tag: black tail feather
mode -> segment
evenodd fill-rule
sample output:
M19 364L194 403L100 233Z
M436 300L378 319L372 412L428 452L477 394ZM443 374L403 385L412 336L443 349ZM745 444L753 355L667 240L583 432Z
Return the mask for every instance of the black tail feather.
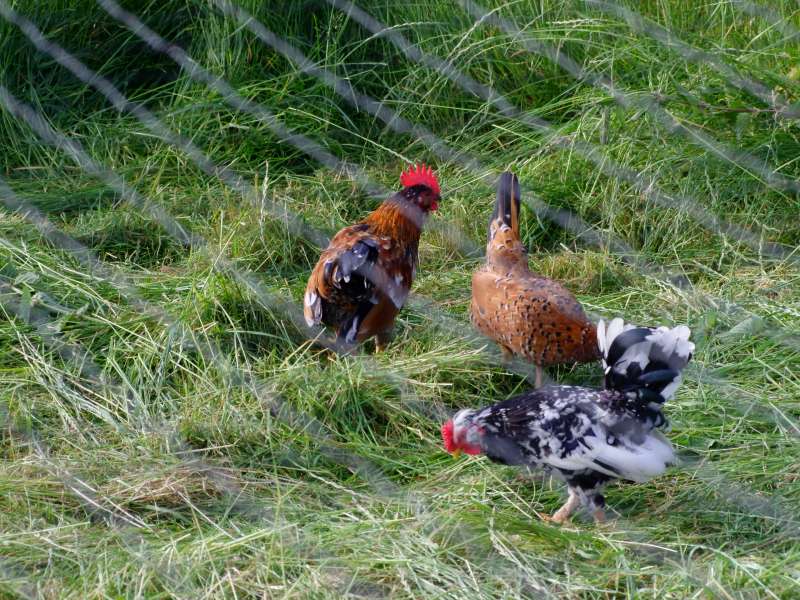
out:
M498 183L496 201L493 213L490 220L489 238L491 242L492 234L491 224L499 219L515 233L518 238L519 234L519 219L521 195L519 181L516 175L511 172L503 172L500 176Z
M636 392L639 398L649 403L653 402L661 404L670 398L681 382L681 372L687 365L694 349L694 344L689 341L690 331L686 326L653 328L626 326L621 319L615 319L607 325L601 321L598 325L598 344L602 352L605 375L605 387L623 392Z

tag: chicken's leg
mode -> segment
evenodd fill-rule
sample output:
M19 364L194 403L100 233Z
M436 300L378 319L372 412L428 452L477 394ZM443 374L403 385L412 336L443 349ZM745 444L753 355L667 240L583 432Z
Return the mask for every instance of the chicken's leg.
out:
M391 341L392 337L391 332L383 332L376 335L375 346L376 352L384 352Z
M596 523L603 523L606 519L604 507L605 507L605 500L603 495L599 493L596 493L589 503L592 509L592 515Z
M566 522L574 511L580 504L580 499L577 493L570 490L568 500L551 516L543 518L545 520L560 524Z
M542 371L543 371L541 366L537 365L535 365L535 388L537 389L541 387L542 385L542 375L543 375Z

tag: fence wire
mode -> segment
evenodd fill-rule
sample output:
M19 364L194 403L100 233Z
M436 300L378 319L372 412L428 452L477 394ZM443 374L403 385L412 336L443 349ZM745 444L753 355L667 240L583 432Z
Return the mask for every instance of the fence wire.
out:
M423 522L435 524L438 518L430 512L416 495L397 486L378 466L364 458L348 451L333 441L323 424L312 417L296 410L271 390L269 382L242 370L226 359L220 348L208 339L198 339L185 325L158 307L141 299L133 286L122 277L120 271L109 274L106 267L84 246L71 238L62 247L94 269L93 273L102 277L117 288L131 303L166 326L176 328L188 339L192 339L193 344L210 364L214 364L223 373L232 374L231 382L242 386L264 402L267 411L282 423L313 438L326 458L345 467L362 478L382 498L410 506L412 514ZM141 207L150 201L140 196L134 196L120 182L119 176L101 167L85 154L77 143L54 131L42 117L15 99L4 87L0 85L0 102L13 114L20 116L47 142L61 148L70 148L70 154L80 166L103 178L129 201ZM50 241L63 242L63 233L52 235L54 228L37 209L12 196L7 204L38 223L41 232L50 232ZM224 272L249 285L259 285L258 292L266 306L284 308L287 301L275 298L247 274L241 272L232 265L228 265ZM393 382L399 380L406 382L394 372L386 369L368 357L361 355L361 360L369 360L369 371ZM430 408L404 398L404 402L430 418ZM186 233L185 237L201 248L207 248L207 241L197 235ZM463 530L456 533L463 540L469 540L468 531ZM168 221L173 218L159 211L153 215ZM4 200L9 197L10 187L0 188ZM440 420L450 414L436 411L433 416ZM227 260L212 255L211 263ZM497 565L499 572L507 572L508 566Z
M800 39L800 31L789 22L767 5L755 3L748 0L731 0L734 6L752 16L756 16L763 19L782 33L786 37L782 41L783 44L793 43Z
M638 33L643 33L669 49L676 52L687 61L711 67L715 71L730 85L759 99L771 109L776 117L793 122L800 118L800 108L793 105L777 91L750 77L743 75L714 54L691 45L678 38L674 33L655 23L646 19L634 10L616 3L602 0L584 0L586 4L603 12L624 19L631 28Z
M600 148L584 141L563 136L555 126L543 118L528 112L524 112L512 104L506 96L489 86L482 84L444 59L421 50L405 38L402 34L379 21L349 0L326 0L332 5L339 9L377 36L389 39L409 59L423 64L450 80L464 90L486 101L507 118L521 122L535 130L547 133L550 137L547 142L562 149L573 150L594 164L609 176L628 183L657 205L687 214L713 233L747 245L759 255L763 253L781 260L791 260L800 265L800 259L793 255L795 250L772 242L746 228L729 222L702 208L697 200L689 196L670 195L659 189L656 178L635 171L620 164Z
M195 456L198 452L179 433L175 426L146 417L144 407L139 407L135 412L136 430L127 433L142 431L167 437L173 456L192 472L212 482L216 489L221 490L230 507L226 510L275 533L286 547L316 560L321 564L333 562L336 569L343 568L335 565L337 558L320 550L313 539L304 541L301 528L280 518L272 507L250 495L227 471ZM35 329L45 346L59 355L64 361L77 369L80 375L98 397L127 398L129 407L142 402L134 390L117 377L106 375L92 353L78 343L69 341L53 325L55 319L48 311L27 305L11 283L0 280L0 309ZM32 447L37 458L64 486L77 499L89 516L100 515L101 519L117 529L131 526L152 532L152 527L140 518L103 496L89 483L49 457L50 450L35 429L24 430L11 425L16 432L24 437ZM394 488L387 490L387 480L376 482L373 478L371 482L374 489L383 495L397 492ZM354 465L361 459L348 456L338 448L334 451L344 464ZM125 532L129 542L143 543L145 539L130 532ZM319 431L314 431L318 442L324 435ZM3 407L3 415L8 419L7 410ZM86 254L92 253L85 247ZM362 587L369 587L361 582Z
M149 215L184 245L207 252L211 262L255 294L264 306L279 309L303 331L297 312L288 300L279 298L264 288L253 275L240 270L227 257L211 255L207 241L182 227L160 207L140 194L116 174L95 162L78 144L55 131L38 114L16 100L4 87L0 86L0 100L12 114L26 121L44 140L65 152L85 171L101 179L129 202ZM127 99L105 79L90 71L58 46L50 42L29 22L12 11L4 0L0 0L0 14L20 26L38 49L52 56L86 83L95 86L121 111L129 111L166 141L183 149L207 174L219 177L246 198L258 199L257 192L229 169L217 166L189 140L164 128L152 113ZM318 67L239 8L225 0L213 0L223 12L238 19L261 39L296 62L302 71L322 79L344 97L349 95L361 109L368 105L379 118L398 131L419 135L442 160L454 162L489 181L488 169L474 158L455 151L429 130L413 124L391 111L387 113L380 103L355 91L349 83ZM255 114L283 138L330 168L341 169L376 195L385 195L385 191L376 189L360 167L347 164L323 150L313 141L290 131L261 106L243 99L230 85L201 68L181 49L165 42L129 13L125 13L113 0L97 0L101 5L155 47L171 56L194 77L198 77L244 111ZM60 232L37 210L17 197L1 179L0 194L8 209L22 213L53 244L67 251L91 273L112 283L132 304L168 327L179 328L187 338L195 338L194 334L160 308L141 299L134 285L124 279L120 271L112 270L96 258L89 249ZM280 401L280 410L271 412L295 428L307 431L332 449L328 457L355 470L383 496L410 499L381 473L365 466L364 458L343 453L324 433L323 426L297 414L281 415L287 403ZM719 488L728 489L731 502L763 516L777 515L775 507L752 494L735 490L715 471L704 471L708 479L721 482ZM274 215L295 234L310 240L317 245L325 245L327 238L290 215L273 201ZM465 79L465 90L485 95L485 99L507 112L510 105L516 119L529 119L490 88ZM237 369L211 341L194 339L205 358L226 373ZM594 231L574 214L542 204L538 208L555 220L561 218L575 230ZM93 376L102 372L78 346L63 354L69 346L56 344L62 357L69 361L92 365ZM458 77L459 71L450 64L419 53L416 58L450 77ZM270 385L246 373L238 372L237 377L259 397ZM92 507L98 503L85 488L64 484ZM342 0L327 0L339 8L356 14L358 7ZM18 317L27 315L17 302L10 301L3 305ZM462 235L458 245L468 253L475 254L475 245L470 246ZM380 375L405 385L405 378L387 374L381 366ZM596 156L588 146L582 150L603 164L608 164L605 157ZM40 444L36 453L46 461L47 450ZM735 235L714 220L715 225L727 235ZM614 176L642 177L632 171ZM411 58L415 53L409 44L404 51ZM230 489L231 495L240 496L242 490ZM417 505L417 515L424 514L425 508ZM548 592L538 581L535 588ZM537 127L553 127L543 121ZM797 528L792 520L784 525ZM466 6L478 6L465 0ZM652 191L654 183L646 185ZM36 327L36 321L26 320ZM270 393L270 403L276 400Z
M542 42L527 34L509 19L497 15L498 10L489 11L472 0L457 0L467 12L480 23L488 23L502 30L529 52L542 56L556 63L577 79L585 82L607 93L619 104L625 108L641 110L652 116L671 134L679 134L691 143L700 147L726 161L738 166L746 172L758 174L762 181L769 186L779 190L795 192L800 192L800 182L785 176L770 168L767 162L748 153L721 143L698 128L680 121L661 106L657 97L651 93L644 95L635 95L615 84L608 76L585 70L580 65L557 48Z

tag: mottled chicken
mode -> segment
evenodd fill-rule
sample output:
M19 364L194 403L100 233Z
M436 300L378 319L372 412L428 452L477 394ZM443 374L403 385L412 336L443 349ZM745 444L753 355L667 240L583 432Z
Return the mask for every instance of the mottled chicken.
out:
M589 321L580 304L562 284L529 271L527 252L519 236L520 192L517 176L506 171L500 178L494 212L490 220L485 264L475 272L472 281L471 319L477 330L498 343L506 356L517 355L533 362L536 368L536 388L541 385L542 367L559 364L592 361L599 358L595 325Z
M549 520L563 523L579 505L589 508L597 521L604 520L604 486L613 480L646 481L662 473L675 460L672 446L657 428L667 425L662 410L664 402L671 398L681 381L681 372L690 360L695 345L689 341L690 332L687 326L647 328L624 325L622 319L614 319L606 330L602 320L598 326L598 344L602 353L605 372L604 389L559 385L549 385L479 410L463 409L441 427L445 449L451 453L484 454L494 462L531 468L540 467L566 481L569 492L568 500Z
M358 224L341 229L322 253L310 276L304 297L304 313L307 324L311 326L322 323L336 329L339 343L348 346L375 336L377 350L382 349L388 341L396 317L407 297L416 272L419 239L426 216L437 209L440 198L439 184L432 170L424 165L419 165L401 174L402 189L383 202L379 207Z

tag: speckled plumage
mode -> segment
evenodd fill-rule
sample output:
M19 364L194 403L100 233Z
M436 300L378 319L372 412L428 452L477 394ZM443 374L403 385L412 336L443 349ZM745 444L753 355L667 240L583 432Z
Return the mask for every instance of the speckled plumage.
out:
M680 383L682 370L690 359L693 346L688 340L690 331L685 327L651 329L626 326L619 319L612 322L607 331L602 321L598 329L599 345L604 352L606 390L575 386L549 385L479 410L463 409L443 429L447 451L463 450L472 454L482 453L495 462L544 469L567 481L571 498L553 518L562 522L579 503L591 508L599 519L604 505L602 489L608 482L618 479L642 482L662 473L674 459L671 445L657 429L667 423L660 409Z
M495 210L489 225L486 263L473 274L472 285L471 319L476 328L507 351L531 361L539 367L578 362L588 362L599 358L595 325L589 321L580 304L562 284L529 271L527 252L519 238L519 185L515 175L503 172L500 179Z

